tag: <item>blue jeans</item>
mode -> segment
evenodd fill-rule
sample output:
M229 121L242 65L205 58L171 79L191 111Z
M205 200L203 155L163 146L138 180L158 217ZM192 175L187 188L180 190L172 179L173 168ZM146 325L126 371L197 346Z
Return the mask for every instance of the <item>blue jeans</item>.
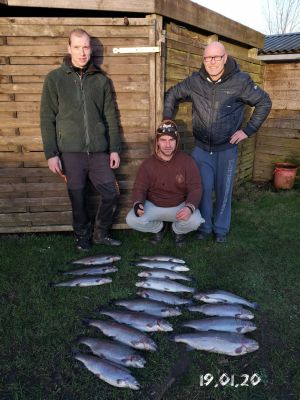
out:
M180 209L184 207L184 203L181 204L175 207L160 207L156 206L151 202L146 200L144 206L144 215L140 217L136 216L132 208L127 215L126 220L127 224L133 229L144 232L158 233L162 229L163 225L163 221L168 222L172 222L172 230L177 234L185 234L193 230L197 230L200 225L204 221L200 214L199 210L196 210L187 221L176 220L176 214Z
M205 151L199 147L193 148L192 156L198 166L202 180L203 190L202 198L199 206L200 212L206 222L200 228L201 233L208 234L213 232L217 235L225 235L229 232L231 216L231 205L233 185L238 154L238 146L234 145L230 149L212 153ZM215 202L213 206L213 191L215 194Z

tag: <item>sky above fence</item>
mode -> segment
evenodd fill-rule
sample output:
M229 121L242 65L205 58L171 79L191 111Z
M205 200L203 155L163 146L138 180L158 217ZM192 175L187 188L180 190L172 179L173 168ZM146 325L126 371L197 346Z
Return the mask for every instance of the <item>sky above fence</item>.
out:
M265 0L253 0L249 1L233 0L191 0L194 2L199 4L220 14L238 22L262 33L266 33L266 21L264 15L264 6Z

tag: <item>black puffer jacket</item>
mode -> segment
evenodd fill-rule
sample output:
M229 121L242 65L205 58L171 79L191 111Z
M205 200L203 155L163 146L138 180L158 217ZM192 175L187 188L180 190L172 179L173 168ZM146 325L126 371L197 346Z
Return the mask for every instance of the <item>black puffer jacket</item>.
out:
M219 151L231 147L229 140L233 133L240 129L244 118L245 104L255 107L251 117L243 131L249 136L257 132L260 127L269 114L272 104L268 94L256 85L247 73L241 72L234 58L228 57L223 75L217 82L213 82L209 77L203 65L199 72L194 73L186 79L169 89L166 94L164 112L164 119L172 119L176 103L180 101L192 101L192 114L193 134L196 140L196 145L207 151Z

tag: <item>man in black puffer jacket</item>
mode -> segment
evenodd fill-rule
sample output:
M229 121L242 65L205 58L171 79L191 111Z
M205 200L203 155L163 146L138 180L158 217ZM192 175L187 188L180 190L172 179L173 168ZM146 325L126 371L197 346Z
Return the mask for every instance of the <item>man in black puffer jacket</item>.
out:
M177 102L182 101L192 101L192 121L195 144L192 155L198 166L202 178L203 194L199 208L201 214L205 220L197 234L197 238L201 240L214 233L216 242L223 243L230 228L232 191L238 153L238 143L257 132L269 114L272 104L268 94L256 85L247 73L241 72L236 62L232 57L228 56L224 47L220 42L213 42L204 49L203 64L198 72L194 73L186 79L169 89L166 94L164 110L164 120L172 119ZM255 108L245 127L241 130L245 109L245 104ZM213 207L212 192L215 192L216 201Z

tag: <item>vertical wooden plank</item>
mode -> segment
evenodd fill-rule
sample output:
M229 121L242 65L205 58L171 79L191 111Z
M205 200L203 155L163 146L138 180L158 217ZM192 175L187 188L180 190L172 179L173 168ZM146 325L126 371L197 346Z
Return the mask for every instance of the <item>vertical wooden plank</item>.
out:
M166 48L165 37L165 32L163 29L163 18L160 16L156 16L156 41L160 48L160 53L156 53L156 128L160 123L163 117L164 99L165 72L165 60L166 62L165 55Z
M156 57L155 53L151 53L153 54L149 54L149 82L150 80L149 89L149 140L150 152L152 152L153 144L153 140L156 129ZM156 21L155 16L149 16L152 22L152 24L149 30L149 46L156 46Z

